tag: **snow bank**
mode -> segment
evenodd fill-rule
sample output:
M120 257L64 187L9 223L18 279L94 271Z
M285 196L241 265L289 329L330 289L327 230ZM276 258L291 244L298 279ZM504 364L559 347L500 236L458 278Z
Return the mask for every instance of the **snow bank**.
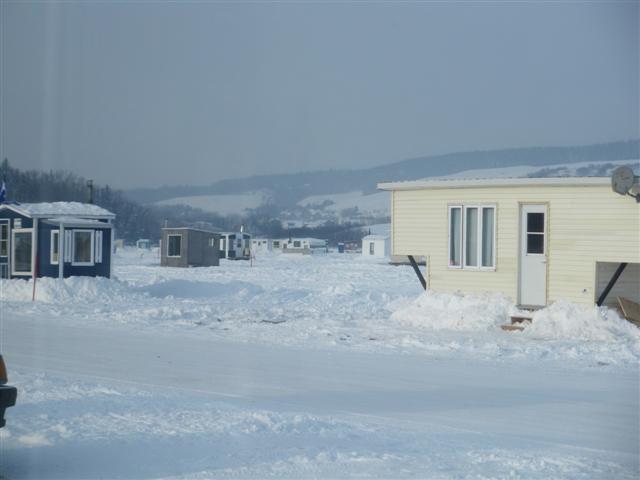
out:
M391 316L392 320L404 325L423 329L467 331L492 330L507 322L513 305L507 296L496 294L474 295L449 294L427 291L410 304L395 311Z
M71 277L63 280L62 282L55 278L38 278L36 284L36 300L45 303L62 303L73 304L79 301L86 303L97 301L102 303L112 301L131 294L127 284L117 280L100 277ZM32 301L33 281L29 280L0 280L0 301L14 301L21 302Z
M510 322L510 316L518 310L508 297L498 294L470 295L439 293L428 290L408 305L401 307L391 315L391 320L405 326L431 330L474 331L497 331L500 326ZM559 301L534 313L532 323L526 326L522 335L531 339L558 340L576 340L606 342L627 342L640 356L640 329L620 317L616 311L603 307L587 307L565 301Z
M605 341L614 341L625 339L637 342L640 348L640 329L629 322L620 317L616 311L603 307L587 307L564 301L559 301L546 308L535 312L532 323L522 332L528 336L549 339L575 339Z

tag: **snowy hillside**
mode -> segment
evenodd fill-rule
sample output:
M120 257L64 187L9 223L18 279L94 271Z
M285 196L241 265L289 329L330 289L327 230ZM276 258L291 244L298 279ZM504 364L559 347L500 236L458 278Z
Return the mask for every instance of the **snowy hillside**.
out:
M360 191L346 193L308 196L296 204L303 209L284 210L289 219L293 218L299 223L318 223L322 221L352 221L357 222L368 217L383 218L389 216L390 201L388 192L381 192L370 194L366 194ZM623 160L608 162L589 162L549 165L543 168L536 166L521 166L466 170L451 175L435 177L427 177L433 179L458 179L539 177L580 176L609 176L614 168L623 165L631 166L636 172L640 173L640 160Z
M264 191L239 194L219 195L203 195L173 198L156 202L157 205L185 205L193 208L197 208L207 212L216 213L220 215L230 215L234 214L239 215L245 214L250 209L254 209L268 202L270 198L270 194Z

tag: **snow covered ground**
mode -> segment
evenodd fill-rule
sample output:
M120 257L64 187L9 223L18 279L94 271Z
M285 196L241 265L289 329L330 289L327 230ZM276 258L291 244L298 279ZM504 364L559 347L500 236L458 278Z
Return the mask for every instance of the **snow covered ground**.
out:
M560 303L538 313L532 326L521 333L505 333L499 327L513 310L510 300L498 295L466 296L422 293L410 267L397 267L355 255L306 256L265 254L254 263L224 261L219 268L179 269L161 268L156 254L132 249L118 253L115 280L80 278L38 281L36 302L31 302L31 283L7 280L0 283L0 347L9 367L11 382L19 387L18 405L7 411L8 425L0 431L0 474L7 478L338 478L354 476L396 478L638 478L640 332L611 311Z

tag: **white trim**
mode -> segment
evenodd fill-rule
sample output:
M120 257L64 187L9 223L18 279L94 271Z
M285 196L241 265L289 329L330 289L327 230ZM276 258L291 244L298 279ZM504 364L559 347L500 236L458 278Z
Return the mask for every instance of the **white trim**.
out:
M460 204L456 205L448 205L447 237L447 256L448 268L457 270L463 268L463 245L462 241L463 237L463 206ZM451 209L460 209L460 246L459 244L460 252L460 265L452 265L451 262Z
M32 276L34 271L34 251L35 245L33 232L33 228L20 228L18 229L14 228L11 232L12 239L11 243L12 247L11 253L10 251L11 276ZM30 271L26 272L15 272L15 253L13 250L13 246L15 246L15 237L14 239L16 233L27 233L27 232L31 234L31 253L30 257L31 267Z
M58 274L58 278L63 280L64 276L64 267L66 247L66 236L67 232L65 230L65 225L61 222L59 232L59 253Z
M65 238L63 242L64 244L64 251L63 262L68 263L72 262L72 248L73 238L71 229L66 229L64 233L65 233Z
M182 246L183 240L182 242L183 235L181 234L167 234L167 242L166 257L169 258L181 258L182 256ZM178 255L169 255L170 237L179 237L180 239L180 254Z
M95 233L95 255L94 262L97 263L102 263L103 243L103 231L101 230L96 230Z
M378 190L410 190L433 189L442 189L502 187L545 186L574 186L578 187L583 186L601 185L603 186L612 184L610 177L558 177L536 178L525 177L521 178L503 178L481 179L442 179L438 180L434 179L396 182L382 182L377 184Z
M57 265L59 264L60 252L60 230L51 230L50 233L50 264L53 265ZM56 242L54 242L54 236L58 237L57 245L58 243L58 258L55 262L53 259L54 255L54 246Z
M71 229L72 235L71 264L74 266L95 266L94 257L94 253L95 231L91 229ZM90 233L90 238L91 242L90 249L90 261L86 262L79 262L75 260L76 254L76 233Z

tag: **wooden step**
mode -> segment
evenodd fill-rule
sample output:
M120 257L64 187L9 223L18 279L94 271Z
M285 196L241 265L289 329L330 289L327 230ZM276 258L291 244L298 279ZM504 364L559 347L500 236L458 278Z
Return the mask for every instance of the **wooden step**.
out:
M523 331L524 329L524 327L519 325L510 325L506 324L508 325L502 325L501 328L502 330L507 331Z

